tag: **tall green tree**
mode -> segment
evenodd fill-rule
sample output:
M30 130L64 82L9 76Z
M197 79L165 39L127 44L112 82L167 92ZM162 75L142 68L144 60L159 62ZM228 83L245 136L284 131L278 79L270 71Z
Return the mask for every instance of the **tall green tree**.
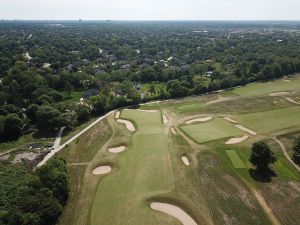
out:
M269 165L275 163L277 159L273 152L271 150L268 144L264 141L260 141L255 143L252 145L252 152L250 157L250 161L255 167L256 165L257 172L262 175L266 174L269 170Z

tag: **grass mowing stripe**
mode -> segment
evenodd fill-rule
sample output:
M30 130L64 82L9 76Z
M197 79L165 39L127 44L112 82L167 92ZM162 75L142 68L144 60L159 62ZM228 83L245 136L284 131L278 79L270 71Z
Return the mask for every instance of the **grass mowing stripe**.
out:
M234 167L237 168L246 168L245 164L243 162L236 152L235 150L226 150L226 152Z

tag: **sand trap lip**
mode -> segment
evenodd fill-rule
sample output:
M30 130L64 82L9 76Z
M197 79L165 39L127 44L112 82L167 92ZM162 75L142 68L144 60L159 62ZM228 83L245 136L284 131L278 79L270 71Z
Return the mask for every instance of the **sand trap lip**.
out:
M236 144L244 141L248 139L250 137L247 135L243 135L245 136L234 138L232 138L225 142L225 144L229 145L234 144Z
M282 96L290 94L290 92L272 92L274 93L270 93L269 96Z
M171 132L176 135L177 133L174 127L171 127Z
M237 123L238 122L228 117L224 117L224 119L228 121L233 123Z
M190 164L189 160L186 156L182 156L181 159L186 166L189 166Z
M286 100L294 104L300 105L300 103L298 102L297 102L291 98L288 98L287 96Z
M242 130L253 135L257 135L255 134L257 133L241 125L234 125L241 130Z
M135 132L135 128L132 122L128 120L118 119L117 122L124 124L125 124L125 125L128 130L133 132L134 130Z
M174 217L178 220L184 225L197 225L197 224L192 217L188 215L185 211L178 207L170 204L165 203L153 202L152 202L150 206L153 210L159 211L170 215Z
M185 124L190 124L194 122L204 122L208 121L212 119L211 115L210 117L203 117L190 120L186 121Z
M111 172L112 169L111 166L100 166L98 167L93 170L93 175L101 175L106 174L110 172Z
M163 123L166 124L168 123L168 119L166 115L163 115Z
M116 111L115 116L116 119L119 119L120 115L120 111Z
M148 112L150 113L159 112L159 110L149 110L137 109L137 111Z
M126 148L125 146L120 146L118 147L110 148L107 150L111 153L119 153L123 152Z

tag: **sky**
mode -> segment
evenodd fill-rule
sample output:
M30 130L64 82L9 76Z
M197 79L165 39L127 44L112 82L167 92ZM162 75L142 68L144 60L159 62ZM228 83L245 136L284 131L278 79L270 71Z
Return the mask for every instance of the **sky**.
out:
M76 20L80 19L87 20L300 20L300 0L0 0L0 19L46 20Z

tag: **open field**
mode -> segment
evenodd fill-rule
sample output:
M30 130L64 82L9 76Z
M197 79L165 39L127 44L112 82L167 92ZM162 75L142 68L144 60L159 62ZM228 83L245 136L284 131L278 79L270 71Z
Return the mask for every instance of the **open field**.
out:
M298 137L300 130L299 106L284 100L282 96L270 96L266 93L252 97L232 97L231 91L222 93L221 97L215 94L141 106L143 110L155 109L160 111L144 111L132 109L121 111L119 118L133 123L136 131L129 131L111 115L65 148L58 154L68 161L71 183L71 198L58 225L94 225L119 224L138 225L142 224L153 225L181 225L169 210L179 211L199 225L247 224L299 224L297 213L300 209L300 174L283 155L281 148L271 137L281 134L278 138L285 144L290 154L293 140ZM262 180L253 174L253 169L248 160L252 143L265 138L278 158L273 168L276 175L268 180ZM106 175L93 175L93 171L101 166L112 169ZM224 144L231 138L240 138L244 135L250 136L242 142L229 145ZM185 124L189 119L202 118L209 115L213 120ZM258 135L251 135L234 126L238 124L255 131ZM156 203L160 207L168 205L171 206L158 211L151 208L151 203ZM234 119L237 123L224 120L224 116ZM163 124L163 114L168 118L168 122ZM226 101L217 101L229 95ZM116 154L110 149L116 149Z
M300 125L300 107L296 106L292 107L281 109L267 111L249 114L242 115L234 117L236 120L252 129L259 131L261 133L274 133L285 129L299 127Z
M241 88L237 88L232 92L240 96L252 96L268 94L278 92L284 92L299 91L300 83L300 77L298 76L292 76L294 77L281 78L283 79L273 81L257 83L251 84Z
M203 143L208 142L215 140L236 136L244 134L244 133L235 127L230 123L222 118L217 118L209 122L204 123L189 125L185 125L180 127L185 133L199 143Z

